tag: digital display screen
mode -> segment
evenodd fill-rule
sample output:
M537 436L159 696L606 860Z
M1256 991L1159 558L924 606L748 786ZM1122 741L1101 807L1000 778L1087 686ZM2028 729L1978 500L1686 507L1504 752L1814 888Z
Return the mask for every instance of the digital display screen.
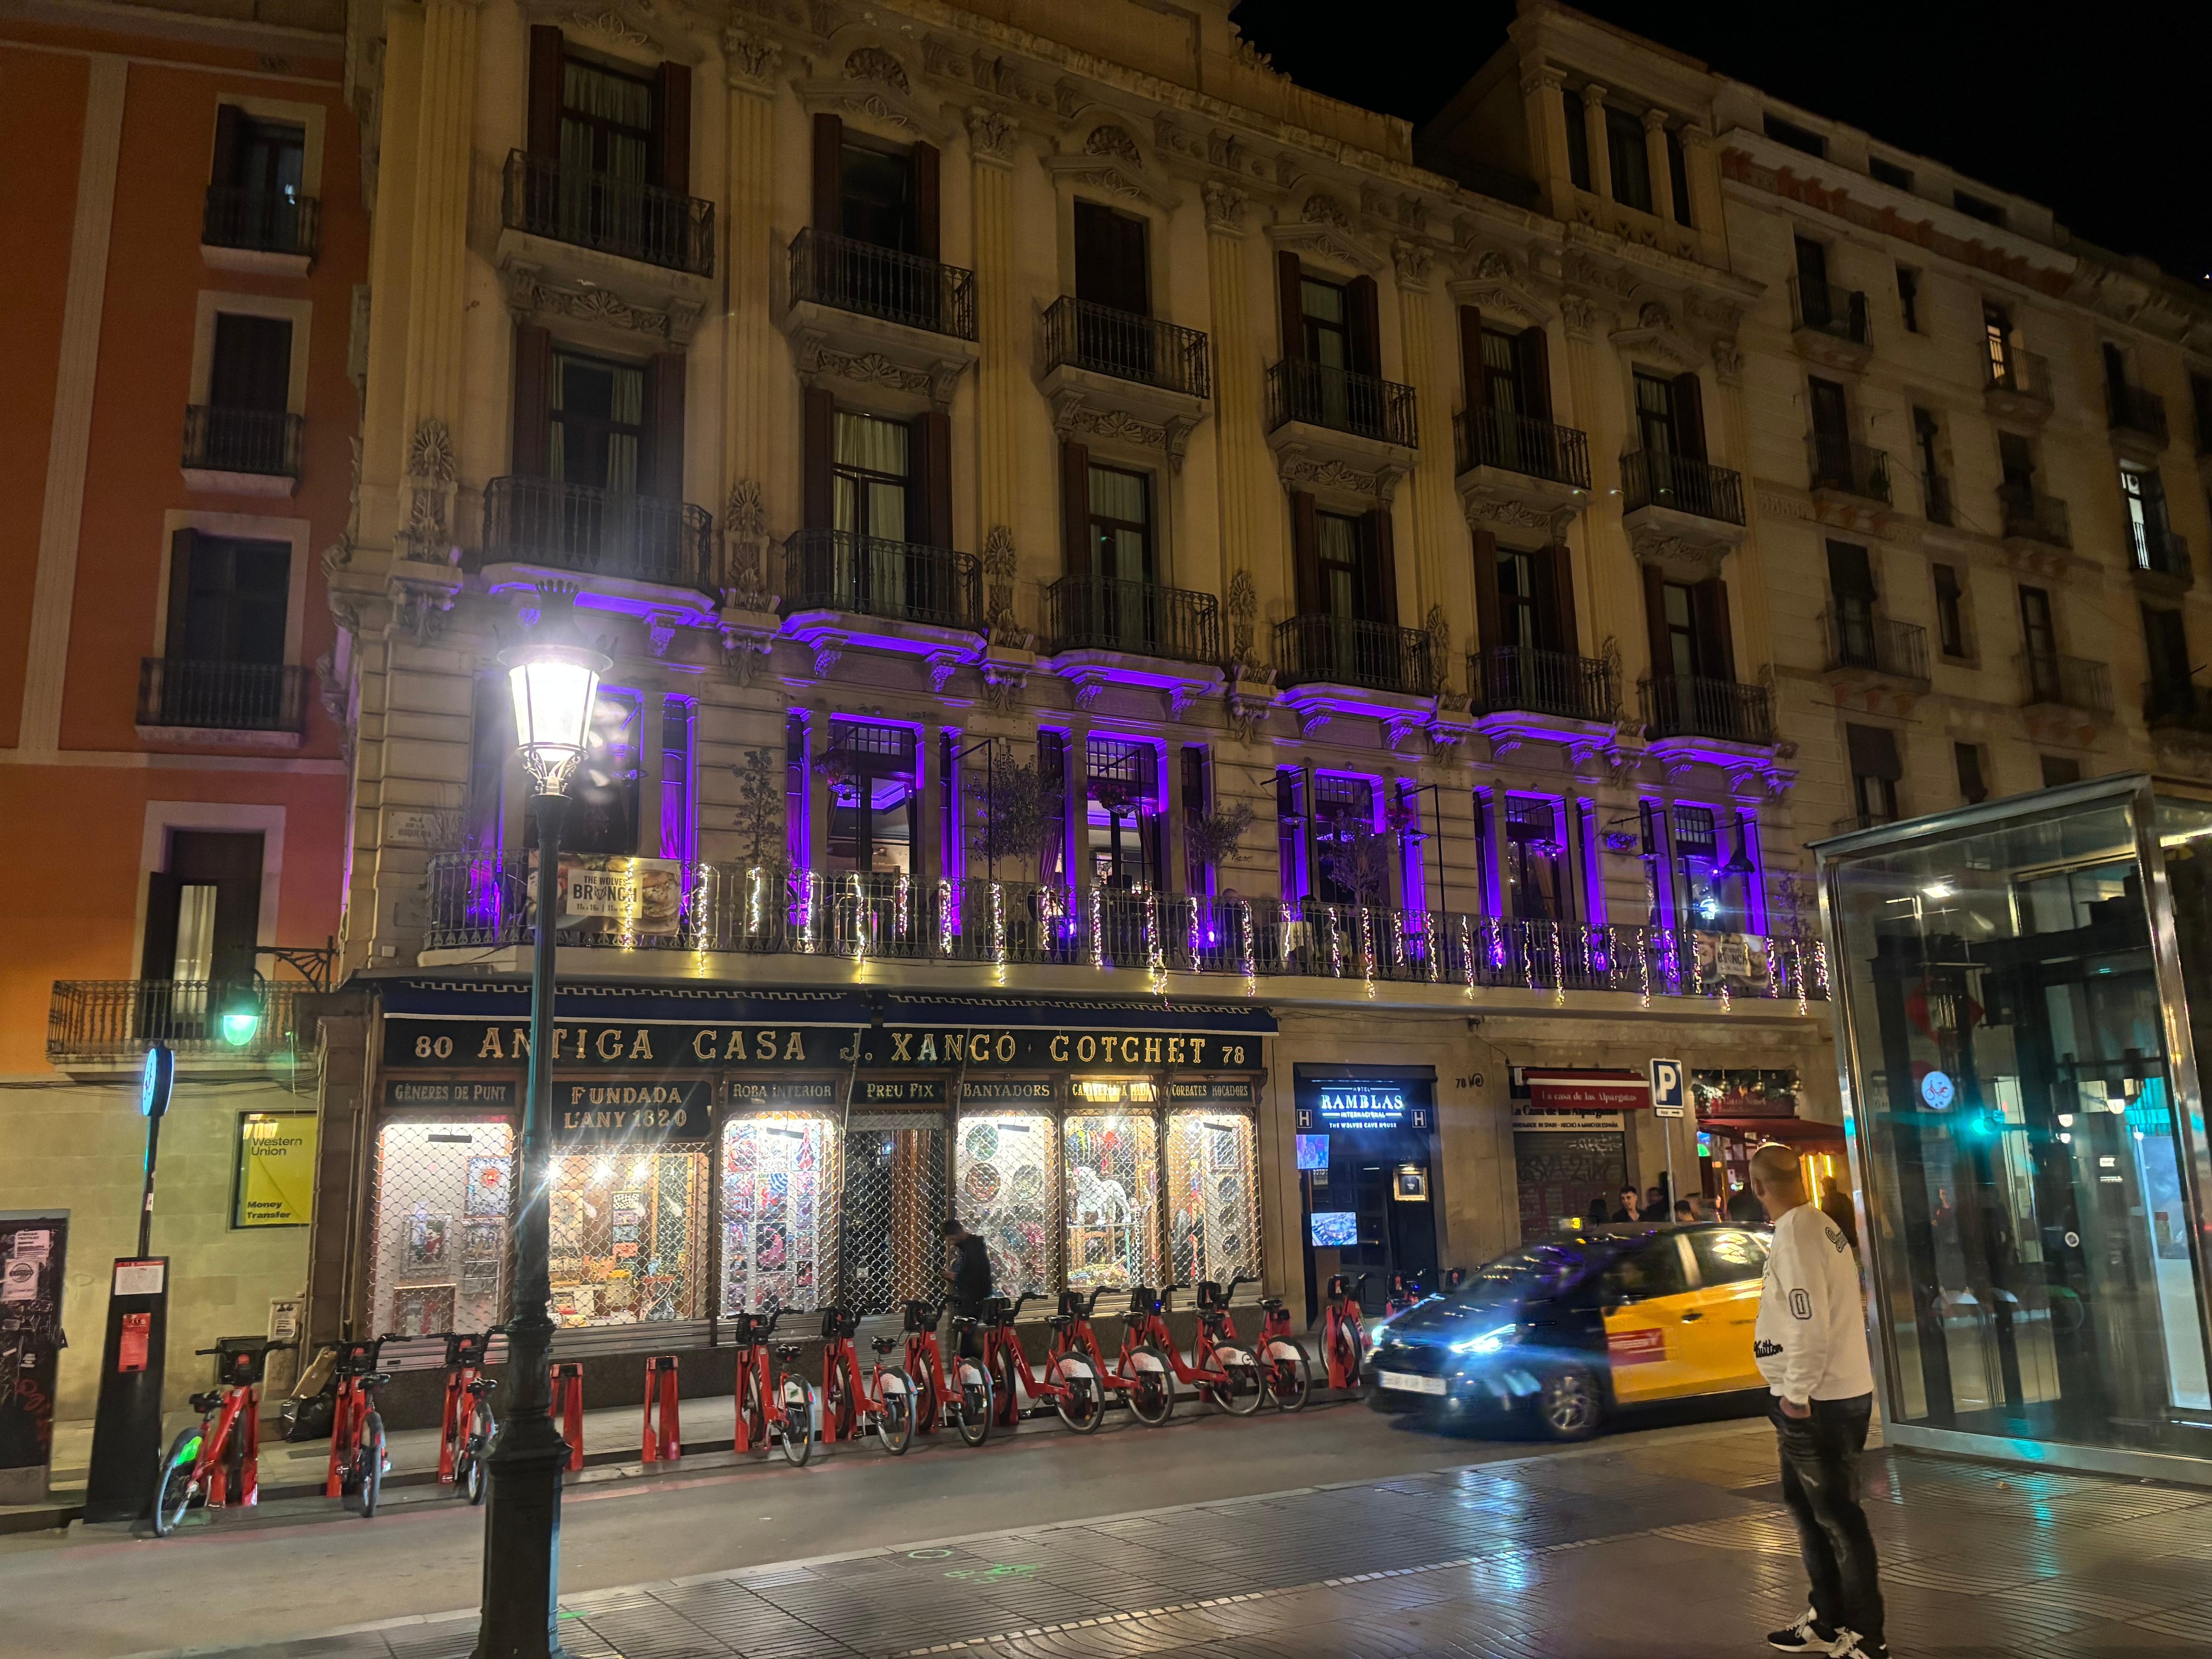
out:
M1310 1218L1310 1235L1311 1245L1319 1248L1346 1248L1357 1246L1358 1240L1357 1212L1312 1212Z
M1302 1171L1327 1170L1329 1160L1329 1136L1324 1134L1299 1134L1296 1136L1297 1169Z

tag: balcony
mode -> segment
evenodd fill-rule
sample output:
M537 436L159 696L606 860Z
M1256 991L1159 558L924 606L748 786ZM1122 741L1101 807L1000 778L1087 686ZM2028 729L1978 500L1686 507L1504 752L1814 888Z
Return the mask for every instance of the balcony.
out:
M2166 448L2170 435L2164 401L2159 395L2124 380L2107 380L2108 420L2110 434L2115 447L2143 460L2154 460Z
M1991 417L2027 423L2039 423L2049 416L2054 404L2048 361L2040 355L2008 349L1984 362L1984 410Z
M1218 602L1212 595L1150 584L1090 576L1067 576L1046 588L1045 632L1054 654L1073 651L1119 653L1184 663L1215 665L1220 657Z
M2055 653L2021 652L2014 659L2021 677L2023 707L2069 710L2107 720L2113 712L2108 669L2103 663Z
M1208 339L1203 332L1065 295L1054 301L1043 315L1043 389L1062 431L1097 423L1079 419L1077 410L1121 417L1112 424L1122 435L1157 444L1178 465L1186 453L1190 434L1210 410L1211 375Z
M2070 517L2065 501L2039 494L2028 484L2003 484L1997 489L2003 536L2007 540L2021 541L2061 549L2071 549Z
M785 542L784 612L790 617L803 612L827 612L976 633L983 628L979 562L972 555L835 530L800 530Z
M1276 626L1274 641L1279 684L1286 688L1310 684L1346 687L1424 699L1434 695L1435 681L1430 636L1423 630L1324 614L1291 617Z
M1720 556L1742 542L1746 532L1741 476L1733 470L1684 456L1632 450L1620 457L1624 526L1640 556L1661 559L1688 580L1711 574Z
M716 593L711 515L698 506L531 477L508 476L493 479L485 486L481 562L494 592L512 585L529 586L528 569L583 575L590 591L617 599L648 604L666 603L698 608L698 596ZM523 566L526 572L511 577L496 567Z
M1549 1000L1562 993L1713 996L1823 1000L1828 992L1816 951L1806 942L1778 937L1749 951L1750 973L1727 978L1688 930L1498 918L1431 910L1166 894L983 879L922 882L899 874L851 874L701 863L681 866L682 911L670 933L643 934L590 923L561 933L562 947L602 952L608 970L644 972L657 956L685 974L701 954L724 955L714 979L824 983L849 981L854 962L871 962L872 981L923 985L950 967L952 984L965 984L975 966L1079 969L1115 990L1155 985L1159 972L1216 977L1229 987L1267 978L1272 997L1332 999L1362 982L1406 986L1414 1002L1479 988ZM463 951L477 965L495 951L526 952L535 933L528 854L447 854L434 856L428 873L426 954ZM748 969L747 957L778 958Z
M193 404L187 409L181 463L187 487L216 493L281 495L292 495L300 473L304 416L292 413Z
M148 1047L157 1042L173 1049L180 1061L258 1063L295 1048L301 996L313 988L300 981L258 980L248 982L262 1014L248 1042L235 1045L222 1036L220 1015L245 987L221 982L126 980L55 981L52 990L46 1046L50 1063L63 1068L138 1066Z
M1418 448L1414 392L1410 386L1297 358L1285 358L1270 366L1267 372L1267 423L1271 432L1292 423L1317 427L1406 449Z
M1807 283L1793 277L1790 283L1793 331L1801 349L1821 362L1852 367L1862 366L1871 355L1870 328L1866 294L1825 283Z
M1583 431L1492 408L1479 406L1454 415L1454 439L1457 487L1470 524L1502 522L1528 527L1541 525L1554 535L1589 502L1591 476L1587 439Z
M295 665L149 657L142 659L137 719L142 735L172 740L227 742L247 734L287 735L295 745L303 726L306 670Z
M1811 487L1815 492L1830 491L1863 501L1889 505L1892 501L1888 456L1885 451L1858 444L1835 434L1815 432L1808 435Z
M266 191L247 186L210 185L204 201L201 243L204 260L210 267L291 276L306 276L319 250L319 204L315 198Z
M515 150L507 159L503 177L501 227L495 252L509 310L520 319L535 319L571 340L632 356L643 349L681 349L721 295L714 276L716 225L713 203Z
M793 238L789 252L790 296L793 307L810 304L876 319L905 328L971 342L976 338L973 273L933 260L807 228Z
M1468 659L1468 680L1478 711L1486 714L1528 714L1555 720L1610 726L1618 714L1619 690L1614 669L1608 661L1565 653L1522 647L1498 647L1471 653Z
M1922 477L1924 519L1931 525L1951 526L1956 523L1955 506L1949 481L1940 474L1926 473Z
M1863 610L1849 610L1832 606L1821 613L1827 647L1827 668L1830 672L1875 676L1883 678L1924 684L1929 678L1925 629L1874 615Z
M2185 733L2200 738L2212 737L2212 699L2191 683L2165 684L2154 679L2145 683L2144 714L2147 725L2153 732Z
M2131 525L2132 568L2145 585L2162 592L2179 592L2193 585L2193 567L2185 538L2164 526Z
M511 152L505 169L501 222L509 230L659 268L706 277L714 272L714 210L713 203L653 186L623 180L552 158L533 156L520 149Z
M1655 742L1673 739L1704 739L1753 747L1770 747L1775 743L1771 693L1764 686L1701 677L1667 676L1645 679L1640 688L1646 738Z

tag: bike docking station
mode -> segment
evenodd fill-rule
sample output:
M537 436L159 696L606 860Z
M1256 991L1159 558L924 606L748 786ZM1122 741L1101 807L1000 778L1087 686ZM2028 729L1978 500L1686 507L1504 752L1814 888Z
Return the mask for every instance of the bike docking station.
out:
M566 1468L570 1473L580 1473L585 1468L581 1364L573 1362L551 1364L550 1368L550 1399L549 1415L562 1423L562 1437L570 1450Z
M678 1362L676 1355L648 1357L645 1362L645 1384L641 1461L646 1464L679 1462L683 1454L679 1408Z
M83 1519L88 1523L136 1521L149 1512L148 1471L161 1468L169 1261L150 1255L150 1236L160 1127L173 1093L174 1052L158 1043L147 1050L138 1107L148 1125L137 1255L113 1261Z

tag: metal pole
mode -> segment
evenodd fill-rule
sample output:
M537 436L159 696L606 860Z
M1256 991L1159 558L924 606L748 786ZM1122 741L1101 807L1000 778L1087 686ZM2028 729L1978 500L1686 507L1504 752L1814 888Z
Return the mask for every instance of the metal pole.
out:
M550 1417L550 1337L548 1215L559 843L568 804L564 793L540 793L533 799L540 837L532 997L530 1063L516 1174L516 1284L508 1324L510 1405L486 1462L489 1477L480 1629L472 1659L565 1659L556 1625L562 1480L568 1450Z
M154 1205L155 1176L160 1126L164 1111L157 1110L149 1115L142 1201L138 1227L137 1256L143 1261L150 1255L150 1230Z

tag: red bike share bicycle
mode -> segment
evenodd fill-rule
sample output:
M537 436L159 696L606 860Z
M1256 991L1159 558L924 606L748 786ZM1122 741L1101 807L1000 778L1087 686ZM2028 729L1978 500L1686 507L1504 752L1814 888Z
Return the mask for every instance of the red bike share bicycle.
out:
M980 1358L963 1356L951 1362L957 1384L948 1381L937 1333L950 1297L933 1303L914 1299L904 1304L905 1369L914 1385L915 1422L921 1432L933 1434L941 1420L949 1417L965 1444L980 1447L988 1438L994 1408L990 1377ZM955 1317L953 1330L957 1340L963 1329L973 1331L975 1321Z
M1363 1274L1354 1280L1341 1273L1332 1275L1328 1283L1326 1304L1322 1322L1322 1350L1329 1388L1347 1389L1358 1387L1367 1345L1361 1312L1364 1285L1371 1275Z
M736 1382L735 1450L746 1452L774 1437L792 1465L803 1466L811 1455L817 1425L821 1420L819 1401L813 1386L790 1366L800 1350L796 1342L770 1344L769 1340L787 1309L738 1313L734 1316L739 1352Z
M877 1358L866 1380L863 1379L854 1340L860 1316L831 1305L823 1310L823 1376L821 1392L824 1441L855 1440L871 1427L886 1451L896 1456L907 1450L915 1430L914 1386L904 1369L886 1358L900 1344L897 1337L876 1336L871 1341Z
M1211 1279L1199 1285L1199 1323L1189 1364L1184 1363L1167 1322L1175 1291L1192 1288L1188 1284L1170 1285L1158 1292L1143 1320L1139 1340L1167 1354L1176 1380L1196 1387L1200 1398L1239 1416L1255 1412L1271 1391L1262 1376L1258 1357L1236 1337L1227 1312L1228 1298L1240 1284L1259 1282L1253 1277L1238 1274L1225 1291Z
M1156 1332L1165 1333L1161 1293L1148 1285L1132 1287L1130 1310L1124 1324L1118 1373L1127 1393L1130 1409L1138 1420L1151 1426L1166 1423L1174 1409L1176 1377L1181 1363L1170 1337L1164 1345L1154 1340Z
M216 1347L195 1352L217 1358L216 1389L190 1396L189 1404L203 1416L200 1423L180 1431L161 1465L153 1504L152 1525L156 1537L172 1534L196 1499L215 1508L229 1502L244 1507L258 1503L258 1389L267 1353L295 1346L251 1337L220 1339Z
M1032 1371L1014 1328L1023 1304L1039 1292L1029 1292L1012 1301L996 1294L987 1300L982 1320L983 1361L997 1398L996 1421L1011 1428L1018 1418L1017 1382L1036 1407L1049 1403L1073 1431L1087 1434L1096 1431L1103 1420L1105 1401L1097 1368L1089 1352L1073 1345L1068 1335L1072 1317L1060 1314L1050 1320L1053 1334L1041 1376Z
M339 1348L336 1368L338 1388L333 1418L332 1446L325 1481L325 1496L336 1498L358 1493L363 1518L374 1516L380 1496L381 1480L390 1466L385 1429L374 1403L375 1390L389 1381L389 1374L376 1370L383 1338L346 1341Z
M492 1332L476 1334L447 1333L447 1383L441 1416L441 1432L438 1474L441 1483L454 1485L472 1506L483 1503L487 1484L486 1459L496 1427L488 1397L498 1383L483 1376Z

